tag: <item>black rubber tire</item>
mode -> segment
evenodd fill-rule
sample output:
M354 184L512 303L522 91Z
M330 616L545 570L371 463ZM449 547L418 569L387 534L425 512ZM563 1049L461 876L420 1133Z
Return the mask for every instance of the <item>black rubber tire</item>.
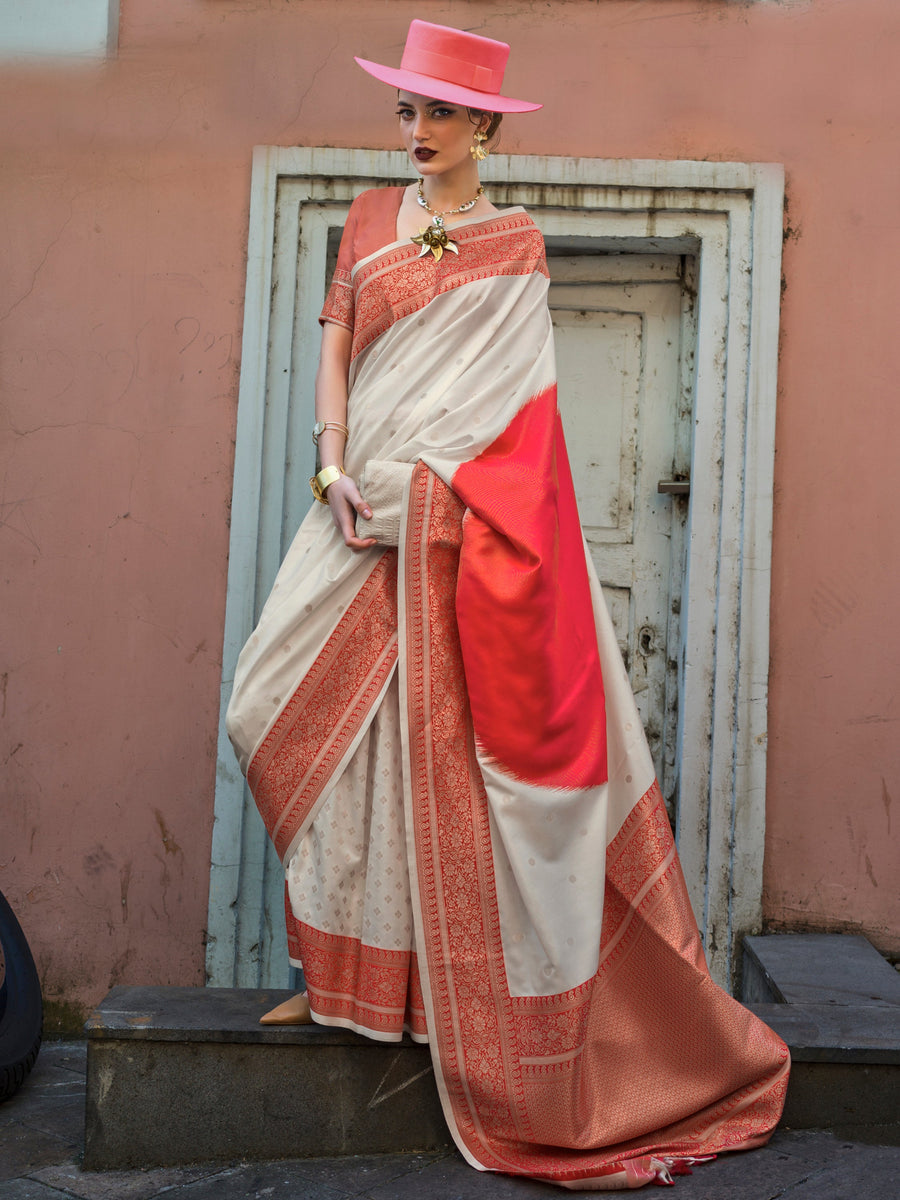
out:
M34 1065L40 1049L43 1025L43 1008L40 982L26 938L9 904L0 891L0 942L3 959L3 980L0 986L0 1102L9 1098L18 1090Z

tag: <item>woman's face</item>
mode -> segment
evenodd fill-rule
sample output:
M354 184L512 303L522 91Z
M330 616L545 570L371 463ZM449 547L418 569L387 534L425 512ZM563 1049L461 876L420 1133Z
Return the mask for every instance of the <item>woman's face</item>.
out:
M438 175L472 161L469 152L476 129L489 123L489 117L483 117L480 126L472 123L465 106L449 102L431 99L410 92L400 91L398 97L397 111L404 147L421 175Z

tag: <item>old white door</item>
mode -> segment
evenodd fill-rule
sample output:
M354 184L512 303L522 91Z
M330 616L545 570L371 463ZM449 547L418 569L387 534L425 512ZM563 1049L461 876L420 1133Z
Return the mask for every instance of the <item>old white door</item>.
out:
M659 482L686 478L689 461L690 388L683 366L688 367L694 339L692 289L684 284L692 262L679 256L631 254L555 256L550 242L551 306L556 337L560 404L584 530L611 614L671 817L675 817L678 663L686 494L659 493Z

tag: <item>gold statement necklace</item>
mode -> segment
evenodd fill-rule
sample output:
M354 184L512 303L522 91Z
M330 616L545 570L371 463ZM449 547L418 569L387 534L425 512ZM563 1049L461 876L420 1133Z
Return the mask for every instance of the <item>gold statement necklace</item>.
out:
M438 212L429 206L424 196L423 179L419 179L417 191L417 201L434 219L430 226L411 238L412 242L422 247L419 257L425 256L430 250L435 260L439 262L445 250L449 250L455 254L459 253L458 245L450 239L443 223L446 216L467 212L473 208L484 191L484 187L480 184L474 197L455 208Z

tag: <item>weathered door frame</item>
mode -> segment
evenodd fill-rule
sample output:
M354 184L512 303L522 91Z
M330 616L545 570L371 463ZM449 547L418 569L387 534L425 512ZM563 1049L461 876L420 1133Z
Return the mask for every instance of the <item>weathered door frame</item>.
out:
M693 449L681 644L678 846L714 978L730 986L743 934L760 929L762 912L772 500L784 178L780 165L682 161L578 159L496 155L485 172L495 204L525 204L547 236L571 241L572 248L694 254L699 262L695 360L693 364ZM259 147L254 155L223 664L222 713L224 717L236 660L307 500L303 476L329 228L341 224L350 199L365 188L410 180L410 166L403 152ZM207 981L218 986L284 984L278 866L266 861L265 837L220 726L209 909ZM283 187L291 187L290 228L281 229L276 257L276 206ZM272 320L276 300L292 314L287 327Z

